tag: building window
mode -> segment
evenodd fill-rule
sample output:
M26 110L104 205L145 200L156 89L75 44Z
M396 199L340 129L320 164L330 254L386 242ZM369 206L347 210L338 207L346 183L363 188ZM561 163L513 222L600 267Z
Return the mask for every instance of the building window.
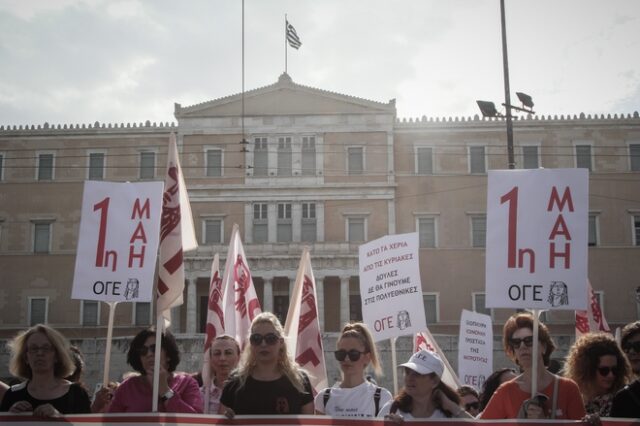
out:
M211 177L218 177L222 176L222 149L206 149L206 176Z
M253 205L253 243L262 243L268 241L268 222L267 203L257 203Z
M278 176L292 176L292 156L291 137L280 137L278 140L278 168L277 172Z
M416 173L420 175L424 175L433 174L433 149L430 147L416 147Z
M259 137L254 139L254 165L253 176L268 176L268 156L267 137Z
M364 154L363 147L347 147L347 160L348 162L347 167L349 175L358 175L363 173L364 169Z
M28 308L29 326L33 326L37 324L47 324L48 308L48 297L28 297Z
M419 237L419 248L436 248L436 219L432 217L428 218L417 218L417 225Z
M42 153L38 155L38 160L37 179L40 181L48 180L52 180L53 178L54 159L54 155L50 153Z
M428 325L437 323L439 318L438 305L438 297L437 293L423 293L423 301L425 313L425 318Z
M273 312L278 318L283 325L286 321L288 312L289 302L289 282L284 280L286 278L275 278L273 284Z
M82 322L81 322L83 326L95 326L99 325L99 315L100 311L99 306L100 306L98 301L88 300L83 300L81 307L81 314Z
M302 175L309 176L315 176L316 172L316 141L314 136L302 137Z
M89 153L89 161L88 180L104 180L105 160L105 153Z
M155 152L147 151L143 151L145 152L140 152L140 179L153 179L155 176Z
M277 242L292 242L292 203L278 203L277 230Z
M539 168L539 159L538 146L522 146L523 158L523 169L535 169Z
M2 153L0 153L0 181L4 180L4 161L5 155Z
M220 244L223 242L222 227L223 223L222 219L205 219L203 222L204 234L203 238L204 244Z
M486 173L486 167L485 146L469 146L469 159L470 173L475 174L482 174Z
M629 146L630 164L630 170L633 171L640 171L640 144L630 144Z
M363 217L348 217L347 220L347 242L362 242L366 241L366 219Z
M592 160L591 145L575 145L576 165L577 168L585 168L592 172Z
M362 311L362 304L360 292L359 277L350 277L349 282L349 318L350 322L360 322L363 320Z
M472 216L471 219L472 241L472 247L486 247L486 216L482 215L483 216Z
M598 235L598 219L597 215L589 215L588 224L588 246L597 246L599 242Z
M302 212L301 235L301 241L306 242L315 242L317 239L317 228L316 207L316 203L302 203Z
M633 245L636 246L640 246L640 215L637 215L633 216Z
M151 324L151 306L150 302L134 302L134 307L133 314L134 312L134 317L133 321L135 326L146 326Z
M486 293L472 293L473 311L478 313L487 315L492 316L492 310L486 307Z
M44 223L34 222L34 234L33 249L34 253L50 253L51 229L51 223Z

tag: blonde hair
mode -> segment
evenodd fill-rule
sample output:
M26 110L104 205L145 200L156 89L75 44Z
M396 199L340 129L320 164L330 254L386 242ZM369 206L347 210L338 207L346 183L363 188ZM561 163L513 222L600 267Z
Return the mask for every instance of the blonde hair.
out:
M277 317L272 312L262 312L253 319L251 326L251 333L257 324L264 323L271 324L274 328L276 333L281 339L281 345L278 357L277 366L279 371L288 378L291 383L298 391L303 392L305 391L303 383L302 373L302 369L289 357L283 328ZM248 377L252 374L257 364L254 351L250 343L245 346L237 372L240 383L240 387L244 386Z
M344 326L338 341L344 338L354 338L360 341L363 345L365 349L364 352L370 354L371 365L375 374L379 377L383 376L383 372L380 364L379 357L373 338L366 324L359 322L349 323Z
M38 324L30 328L21 332L7 344L11 351L11 358L9 364L9 370L12 375L22 379L32 379L32 371L27 361L26 353L27 351L27 342L30 337L37 333L41 333L45 335L55 350L56 360L54 367L54 376L57 378L65 378L69 376L74 372L75 366L73 359L70 352L70 345L66 338L59 332L48 326L42 324Z

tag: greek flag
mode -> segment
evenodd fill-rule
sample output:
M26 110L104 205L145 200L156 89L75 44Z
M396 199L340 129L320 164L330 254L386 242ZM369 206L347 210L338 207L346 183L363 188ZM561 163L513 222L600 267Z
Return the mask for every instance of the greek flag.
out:
M292 48L298 49L301 45L302 44L300 40L294 27L287 21L286 22L286 32L287 40L289 44Z

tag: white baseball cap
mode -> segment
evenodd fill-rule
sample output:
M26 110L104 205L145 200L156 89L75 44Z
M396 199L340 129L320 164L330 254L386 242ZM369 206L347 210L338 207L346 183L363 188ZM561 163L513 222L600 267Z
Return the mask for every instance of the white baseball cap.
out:
M423 350L414 353L409 360L409 361L403 364L399 365L399 367L406 367L422 375L431 373L435 373L438 377L442 376L444 369L444 364L440 357L434 352Z

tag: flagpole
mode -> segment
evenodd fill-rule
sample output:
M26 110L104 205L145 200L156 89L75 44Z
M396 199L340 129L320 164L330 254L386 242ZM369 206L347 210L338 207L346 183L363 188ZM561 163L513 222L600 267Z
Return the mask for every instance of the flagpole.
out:
M160 358L162 346L161 343L162 333L164 326L164 318L162 312L157 312L156 331L156 340L155 338L156 349L154 355L154 366L153 381L152 404L152 412L157 412L158 410L159 377L159 372Z
M285 74L287 74L287 65L288 67L287 60L287 14L285 14L285 31L284 35L285 35L284 39L285 51Z
M396 364L397 366L396 345L396 337L392 337L391 340L391 347L392 361L393 383L394 394L395 396L398 392L398 382L397 371Z

